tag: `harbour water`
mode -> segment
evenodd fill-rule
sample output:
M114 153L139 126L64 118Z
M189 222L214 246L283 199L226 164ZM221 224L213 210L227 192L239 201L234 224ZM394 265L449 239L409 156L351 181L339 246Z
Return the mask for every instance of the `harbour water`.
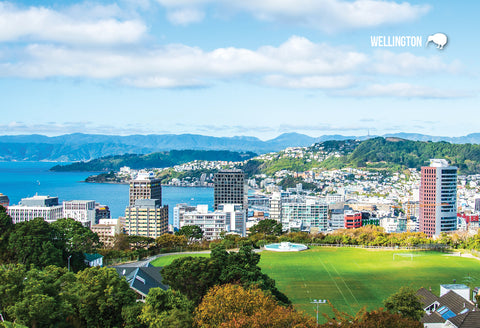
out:
M94 200L99 203L109 206L113 219L123 215L129 199L129 186L125 184L108 184L84 183L85 178L96 172L53 172L48 170L58 163L48 162L0 162L0 192L8 196L11 205L16 204L23 198L32 196L36 194L59 197L59 201L70 200ZM193 187L175 187L163 186L162 191L162 204L169 206L169 222L172 223L173 217L173 207L179 203L186 203L193 206L200 204L208 204L211 210L213 206L213 188Z

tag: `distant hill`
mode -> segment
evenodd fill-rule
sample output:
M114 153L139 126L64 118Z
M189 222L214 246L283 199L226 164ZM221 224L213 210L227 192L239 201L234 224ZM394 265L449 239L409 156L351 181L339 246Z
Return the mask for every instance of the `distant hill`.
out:
M194 150L226 150L240 152L254 152L260 154L279 151L288 147L309 146L315 143L332 140L366 140L373 136L358 136L324 135L316 138L296 133L285 133L273 139L264 141L254 137L243 136L231 137L215 137L192 134L137 135L123 136L87 134L77 133L52 137L36 135L0 136L0 161L86 161L106 156L120 155L129 153L142 154L164 151L189 149ZM461 144L465 143L480 144L480 132L461 137L443 137L406 133L386 134L384 137L396 137L404 139L424 141L444 141Z
M134 169L155 168L161 168L168 167L197 160L220 161L245 161L257 155L250 152L246 153L242 153L227 151L210 151L188 150L173 150L166 152L160 152L143 155L130 154L110 156L103 157L86 162L78 162L67 165L57 165L51 168L52 171L118 171L121 167L126 166Z
M382 168L398 170L404 168L415 168L419 169L422 166L429 166L429 159L438 158L447 159L451 165L459 167L460 173L468 174L480 173L480 145L476 144L455 144L443 141L438 142L424 141L413 141L395 137L382 138L378 137L359 142L353 142L349 144L350 146L343 156L339 157L331 157L321 163L322 167L357 167ZM317 149L323 146L323 143L314 145L313 149ZM340 142L337 147L342 144Z

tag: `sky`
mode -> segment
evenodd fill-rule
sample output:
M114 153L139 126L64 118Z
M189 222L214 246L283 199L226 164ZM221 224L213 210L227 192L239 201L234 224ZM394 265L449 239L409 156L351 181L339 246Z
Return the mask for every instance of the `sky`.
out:
M478 41L480 2L436 0L415 1L345 0L174 0L48 1L0 1L0 135L39 134L52 136L77 132L112 135L189 133L223 137L253 136L266 140L288 132L303 133L314 137L332 134L356 136L403 132L445 136L460 136L479 132L480 46ZM412 37L422 41L418 46L403 44L391 47L394 37ZM447 44L441 49L427 38L441 32L447 36ZM384 46L371 44L382 36Z

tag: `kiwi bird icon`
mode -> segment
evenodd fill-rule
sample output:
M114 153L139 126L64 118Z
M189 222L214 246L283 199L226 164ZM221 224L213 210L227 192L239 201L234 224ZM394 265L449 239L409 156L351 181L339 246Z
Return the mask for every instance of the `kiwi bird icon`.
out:
M437 45L437 49L443 49L444 47L447 43L447 36L443 33L438 33L428 36L428 39L426 45L427 47L429 43L432 42Z

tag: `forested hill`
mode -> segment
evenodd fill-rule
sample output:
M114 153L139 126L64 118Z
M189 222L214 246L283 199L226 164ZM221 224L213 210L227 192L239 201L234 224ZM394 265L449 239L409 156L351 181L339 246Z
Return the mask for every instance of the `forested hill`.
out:
M212 151L190 150L171 150L173 151L159 152L144 155L130 154L103 157L86 162L78 162L68 165L57 165L51 168L52 171L118 171L122 166L127 166L133 169L154 168L159 168L168 167L197 160L220 161L245 161L257 155L251 152L242 153L229 151Z
M359 142L354 142L355 148L349 148L349 152L340 157L331 157L321 163L323 167L360 167L383 168L399 169L404 168L418 168L429 165L429 160L435 158L443 158L448 160L450 164L456 166L460 169L460 173L480 173L480 145L474 144L453 144L446 142L433 142L413 141L397 138L386 138L378 137ZM317 149L322 148L322 142L313 146L312 149ZM330 144L330 151L334 150ZM342 142L337 145L342 145Z

